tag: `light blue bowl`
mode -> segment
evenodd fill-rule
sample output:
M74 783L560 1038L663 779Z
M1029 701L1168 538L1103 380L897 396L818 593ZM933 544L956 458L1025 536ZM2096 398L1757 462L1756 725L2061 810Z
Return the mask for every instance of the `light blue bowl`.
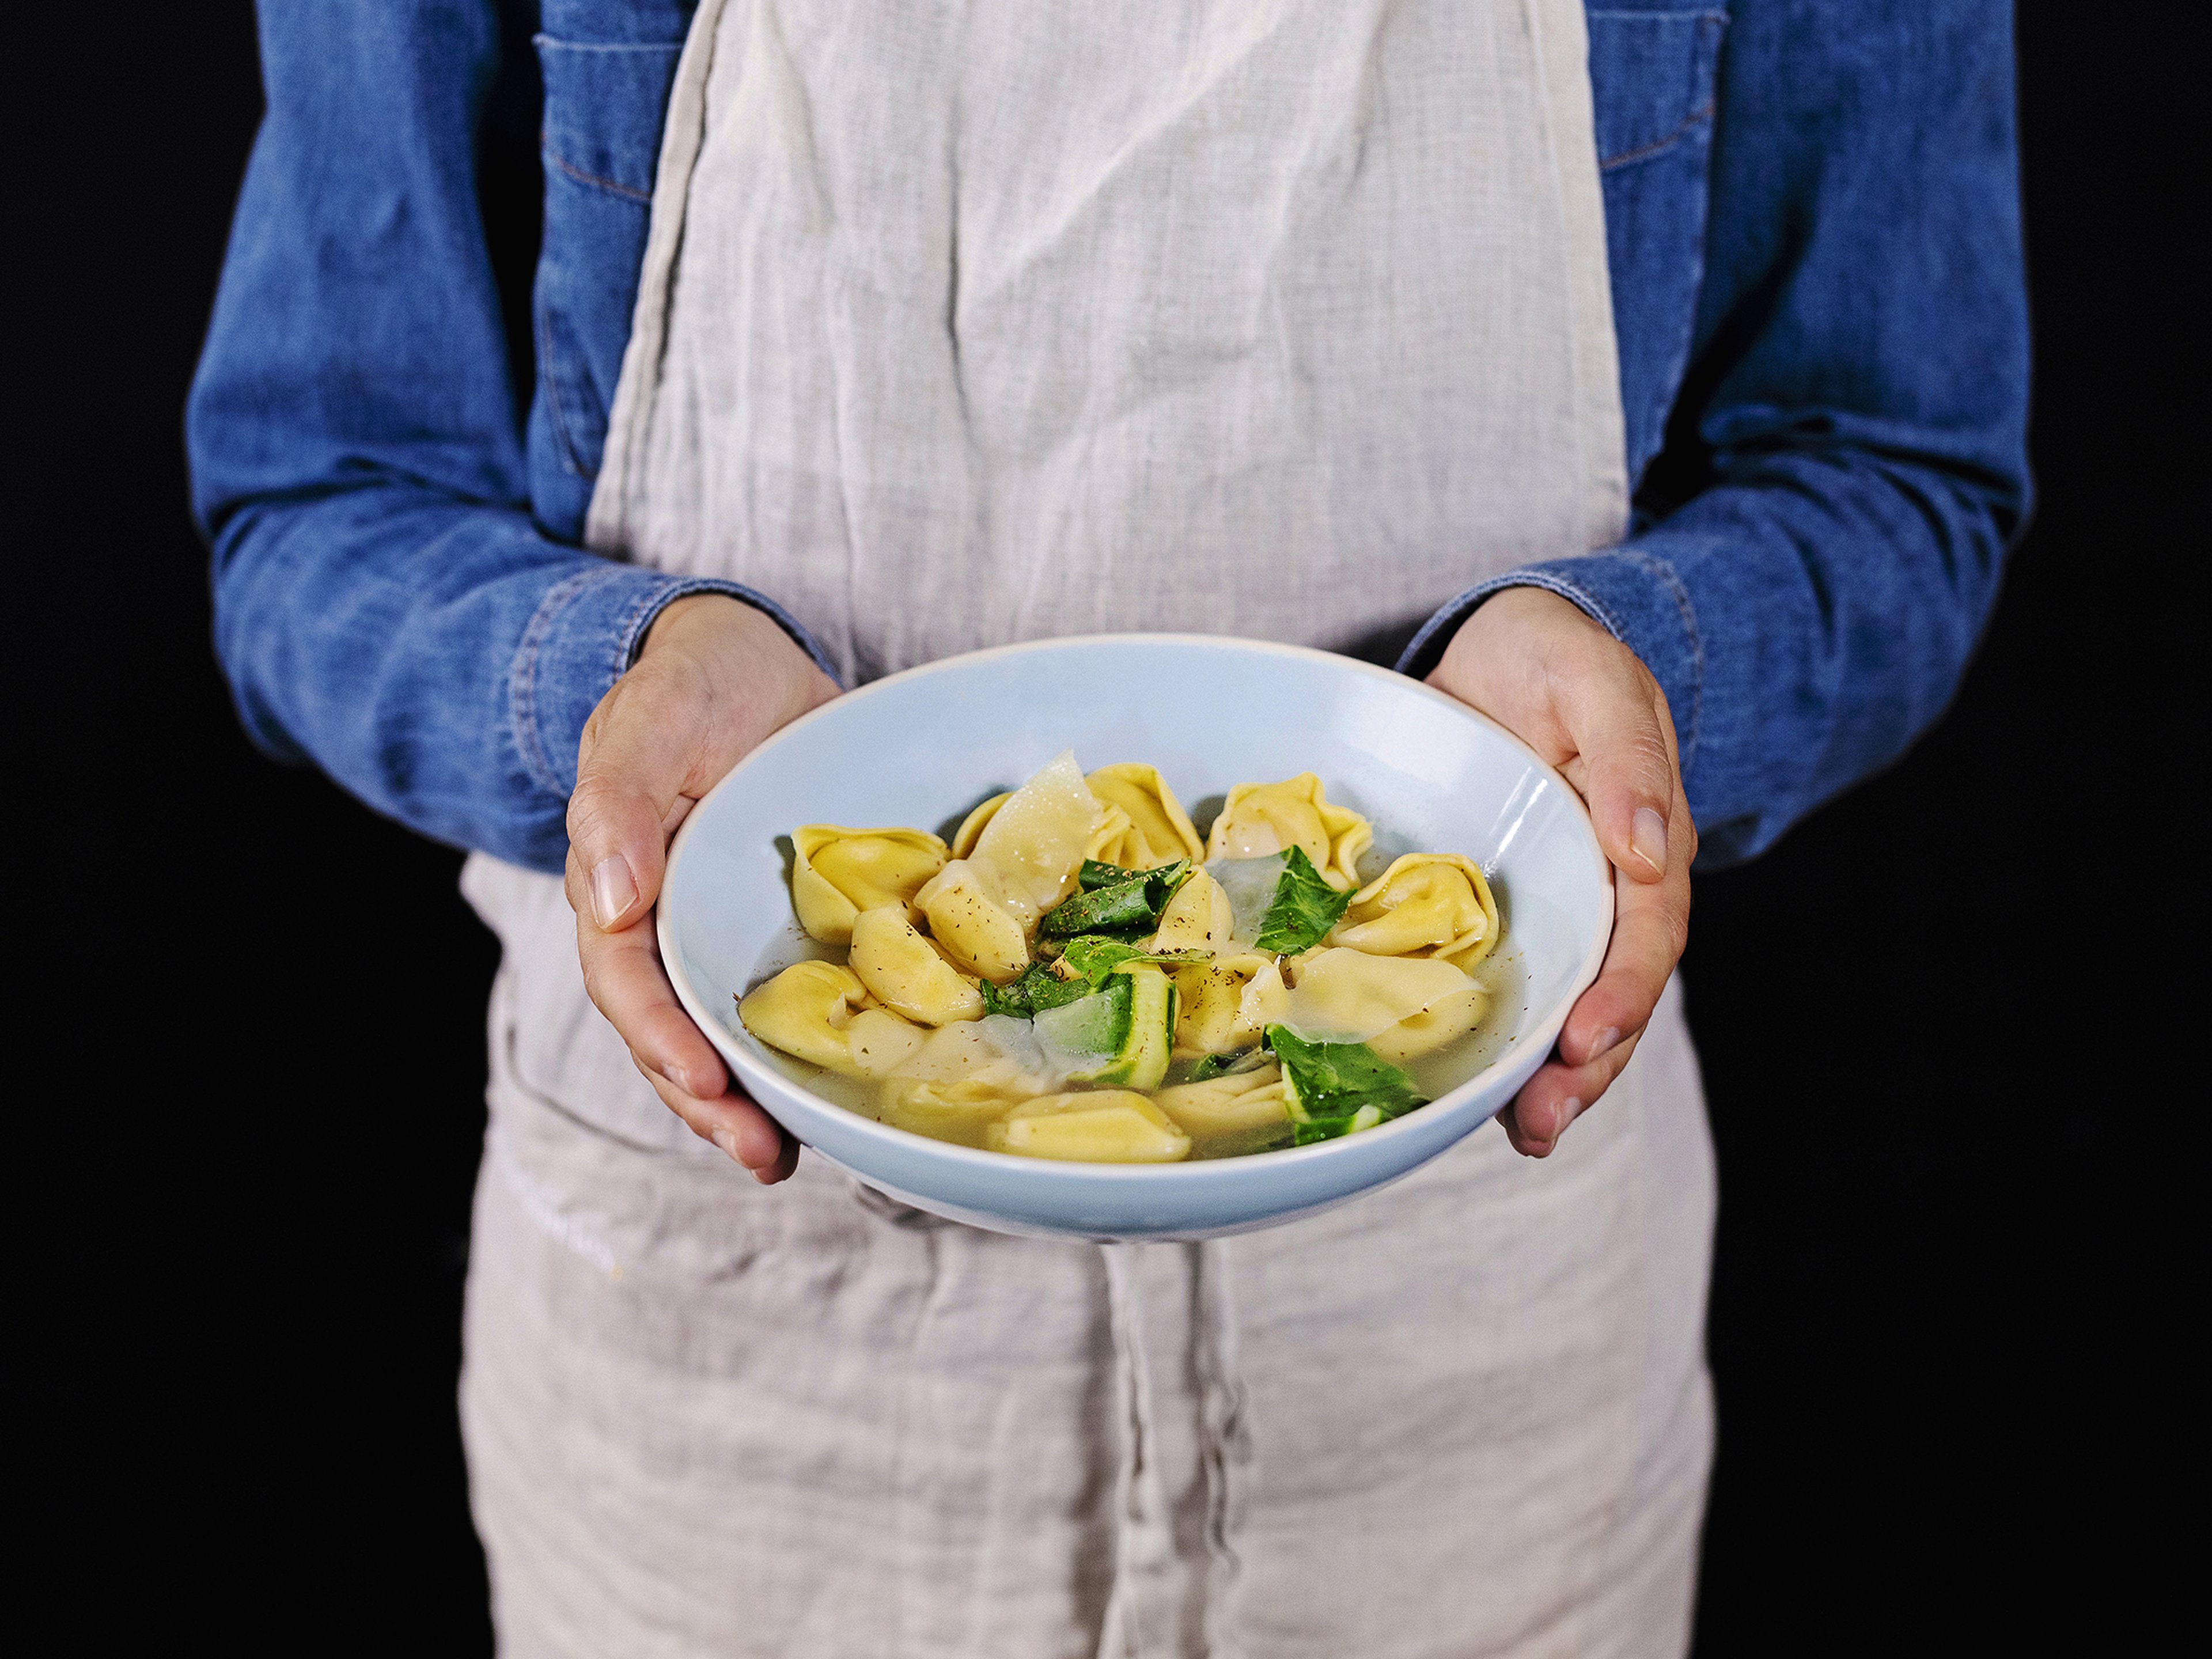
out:
M1196 1238L1262 1228L1320 1211L1404 1176L1480 1126L1503 1107L1550 1052L1572 1001L1596 976L1613 923L1612 876L1578 796L1516 738L1462 705L1407 678L1328 653L1237 640L1187 635L1117 635L1045 641L956 657L876 682L794 722L747 757L690 813L675 842L657 922L664 961L681 999L756 1100L815 1153L899 1201L996 1231L1100 1240ZM781 838L801 823L935 827L1072 747L1085 769L1129 759L1156 764L1188 807L1219 797L1231 784L1317 772L1330 797L1369 816L1384 850L1461 852L1480 861L1496 887L1526 993L1492 1009L1509 1035L1493 1064L1439 1100L1377 1128L1305 1148L1178 1165L1121 1166L1031 1160L946 1144L867 1120L813 1093L738 1024L735 1000L764 972L806 953L791 908Z

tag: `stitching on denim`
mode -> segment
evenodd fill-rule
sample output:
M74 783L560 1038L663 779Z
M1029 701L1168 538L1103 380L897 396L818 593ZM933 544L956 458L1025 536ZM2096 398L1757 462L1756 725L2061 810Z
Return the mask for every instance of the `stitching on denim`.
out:
M611 647L609 662L616 678L627 672L635 658L637 637L643 630L648 613L654 614L688 592L698 591L699 584L689 584L680 580L670 580L644 593L613 629L609 642Z
M558 170L577 182L601 189L629 200L650 205L652 198L651 191L639 190L587 172L573 165L559 155L547 143L544 152Z
M1536 586L1571 602L1601 624L1617 642L1626 643L1625 630L1620 621L1599 596L1549 572L1537 569L1512 573L1495 580L1490 592L1501 592L1510 586Z
M551 766L538 726L538 666L543 650L563 612L593 585L616 578L617 567L577 572L550 589L526 626L514 658L510 691L510 721L516 749L532 781L557 798L565 799L570 789Z
M739 600L773 620L842 692L848 688L841 673L801 624L779 605L757 591L723 579L698 577L672 580L668 587L648 598L626 631L629 641L618 649L617 659L626 668L636 648L636 635L642 633L658 611L682 598L702 592L720 593Z
M1716 111L1716 103L1711 100L1686 117L1678 127L1661 139L1601 161L1601 173L1608 172L1655 156L1680 142L1700 125L1711 120Z
M582 467L580 450L570 430L563 408L565 388L557 368L558 356L554 349L550 330L551 303L542 297L535 306L534 325L538 361L548 393L546 402L563 467L572 476L589 482L594 477Z
M1662 580L1674 601L1690 646L1692 657L1692 699L1688 733L1682 740L1680 770L1686 777L1694 762L1701 738L1704 691L1706 675L1706 659L1692 599L1670 563L1639 549L1623 544L1611 550Z

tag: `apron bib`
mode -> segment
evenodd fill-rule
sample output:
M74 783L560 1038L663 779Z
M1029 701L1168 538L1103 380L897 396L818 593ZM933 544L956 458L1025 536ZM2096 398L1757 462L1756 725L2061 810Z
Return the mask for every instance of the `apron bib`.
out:
M1541 1165L1518 1158L1492 1127L1391 1188L1307 1222L1204 1246L1085 1247L1003 1238L917 1214L806 1161L792 1183L758 1190L662 1109L583 993L561 884L476 858L465 885L506 947L492 1012L492 1120L471 1266L463 1419L504 1650L512 1654L1316 1655L1676 1653L1685 1647L1711 1430L1701 1329L1714 1191L1696 1066L1673 989L1621 1081ZM1617 539L1626 495L1601 203L1578 0L1187 0L1144 15L1055 0L973 4L703 0L677 72L635 318L586 534L594 549L670 570L739 578L787 605L854 682L966 649L1057 634L1183 629L1370 650L1486 574Z

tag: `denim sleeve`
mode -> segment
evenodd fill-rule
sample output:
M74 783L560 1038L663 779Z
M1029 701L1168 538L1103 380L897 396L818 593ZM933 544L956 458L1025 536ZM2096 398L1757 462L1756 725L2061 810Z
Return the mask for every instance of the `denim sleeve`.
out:
M1748 0L1733 9L1723 58L1696 343L1661 458L1640 485L1632 535L1609 550L1533 565L1468 591L1437 613L1401 662L1412 673L1431 669L1458 622L1500 587L1539 585L1567 597L1637 651L1665 690L1680 742L1685 783L1708 862L1750 857L1816 805L1894 759L1947 706L1993 604L2003 557L2027 513L2027 333L2017 194L2010 9L1889 0L1846 9ZM1631 317L1637 295L1616 292L1616 316Z
M267 106L241 192L210 329L186 411L195 514L211 546L216 644L247 731L270 753L317 763L368 804L434 837L554 872L566 858L565 810L581 726L663 606L688 592L720 590L763 606L823 662L799 625L760 596L731 583L684 580L600 558L546 535L531 516L521 433L476 187L476 137L500 57L494 3L362 5L301 0L261 8L260 40Z

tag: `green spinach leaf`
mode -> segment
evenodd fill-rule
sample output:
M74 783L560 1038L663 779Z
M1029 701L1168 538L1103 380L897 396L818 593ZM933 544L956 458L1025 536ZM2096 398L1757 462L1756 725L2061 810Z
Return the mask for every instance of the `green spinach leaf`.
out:
M1320 942L1337 922L1351 902L1352 892L1337 890L1324 881L1303 848L1291 848L1255 942L1261 951L1294 955Z
M1281 1063L1292 1116L1301 1126L1300 1140L1333 1138L1401 1115L1427 1103L1405 1072L1378 1057L1366 1043L1310 1042L1281 1024L1271 1024L1266 1030L1267 1044ZM1303 1132L1309 1127L1316 1132L1310 1137Z
M981 988L987 1014L1001 1014L1024 1018L1032 1018L1036 1012L1068 1004L1091 993L1092 986L1083 978L1066 979L1057 975L1048 963L1033 962L1018 977L1001 987L983 981Z
M1041 937L1062 938L1095 933L1134 934L1154 925L1169 899L1192 872L1187 860L1178 860L1165 866L1073 896L1044 915L1038 926Z

